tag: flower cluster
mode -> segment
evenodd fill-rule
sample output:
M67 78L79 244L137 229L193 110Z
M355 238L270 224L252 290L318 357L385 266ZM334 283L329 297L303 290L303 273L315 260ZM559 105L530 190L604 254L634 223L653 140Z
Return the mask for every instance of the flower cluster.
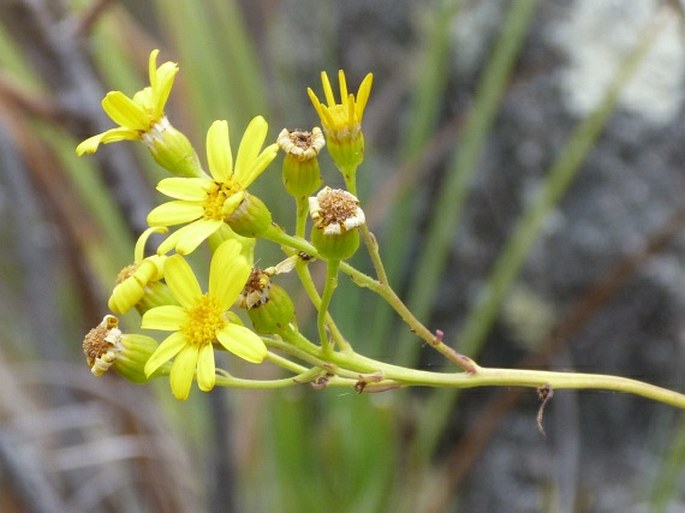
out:
M169 376L172 393L179 399L187 399L195 380L200 390L208 391L229 379L230 374L217 365L217 351L226 351L249 363L260 363L271 357L266 336L289 338L296 332L295 307L285 289L273 281L274 277L314 258L339 260L351 257L358 245L357 229L366 221L354 193L354 172L363 159L363 134L360 127L373 80L370 74L364 79L356 96L348 92L344 72L339 71L340 103L336 102L326 73L321 74L327 105L322 104L310 88L308 93L324 127L307 130L283 130L276 141L266 144L269 131L268 122L258 115L247 124L234 157L227 120L215 120L206 132L206 168L186 136L170 123L165 110L179 66L169 61L157 66L158 49L149 55L149 84L131 97L119 91L108 92L101 103L104 111L117 126L82 141L75 150L78 155L93 154L101 145L126 140L143 142L154 159L172 175L158 182L156 189L170 199L149 211L147 218L149 228L138 237L132 263L120 272L108 303L110 310L120 316L135 308L140 315L140 329L171 332L160 342L148 335L121 332L118 318L109 314L84 339L84 353L93 374L100 376L112 367L130 380L141 383L155 376ZM247 189L272 164L279 150L284 153L283 180L286 191L298 201L298 231L295 237L287 235L273 220L268 207ZM325 188L310 198L323 184L317 157L327 143L336 167L342 172L350 191ZM253 252L258 238L279 242L287 257L281 264L263 270L253 267ZM212 250L206 293L202 288L188 256L205 243ZM304 240L308 212L312 221L311 236L313 245ZM234 308L243 308L253 327L248 329ZM164 237L147 257L146 246L152 238ZM343 254L336 250L352 233L357 245L346 243Z

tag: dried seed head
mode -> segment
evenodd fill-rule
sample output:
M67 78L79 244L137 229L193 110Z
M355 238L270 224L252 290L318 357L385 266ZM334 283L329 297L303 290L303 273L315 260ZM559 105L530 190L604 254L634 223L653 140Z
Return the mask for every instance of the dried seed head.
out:
M316 228L322 231L324 235L338 235L362 226L365 222L365 216L363 210L360 208L358 199L352 194L347 191L339 189L333 189L329 187L324 187L316 196L309 198L309 208L311 216Z
M83 350L86 357L87 363L90 368L93 375L100 376L104 374L115 362L119 353L122 333L118 326L118 318L112 315L105 315L100 323L95 328L91 329L85 337L83 343Z
M311 132L307 131L296 130L290 131L284 128L280 133L277 139L277 143L287 156L291 156L300 161L314 159L325 145L325 139L321 130L319 127L314 127Z

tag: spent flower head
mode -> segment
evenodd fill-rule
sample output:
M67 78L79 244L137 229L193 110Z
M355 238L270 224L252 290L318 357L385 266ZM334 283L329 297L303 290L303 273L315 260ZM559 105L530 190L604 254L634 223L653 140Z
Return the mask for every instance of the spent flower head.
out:
M304 198L310 195L322 185L318 155L325 144L325 139L320 127L314 127L311 131L293 130L283 129L277 139L277 143L285 155L283 163L283 182L287 192L295 198Z
M187 254L193 251L206 239L227 223L237 230L241 227L238 223L242 214L248 211L247 205L262 204L256 197L249 195L246 189L266 168L276 156L278 146L273 143L262 150L269 124L260 116L256 116L249 124L242 138L234 165L230 144L228 123L224 121L215 121L208 130L206 139L207 157L211 177L184 178L174 177L161 180L157 186L158 191L174 199L155 208L149 214L147 220L151 226L171 226L190 223L170 235L159 247L158 253L165 253L175 248L178 253ZM271 225L270 213L259 211L261 225ZM248 233L239 233L243 235L252 236L248 229Z
M99 377L113 367L116 371L128 380L138 383L146 381L148 378L143 371L145 363L158 346L157 342L149 336L134 334L125 334L121 331L117 317L110 315L105 315L100 323L86 334L83 343L83 350L92 374ZM167 369L161 368L162 372Z
M356 251L359 245L359 239L358 228L366 223L364 211L359 207L359 200L350 192L340 189L333 189L326 186L315 196L309 198L309 207L310 215L314 224L311 235L312 242L323 257L334 260L341 260L351 257Z
M178 304L152 308L143 315L141 327L145 329L172 331L146 363L144 372L149 376L170 359L174 359L170 373L170 383L173 394L179 399L187 399L195 374L200 390L209 391L215 386L216 374L214 344L218 345L247 361L254 363L260 363L268 352L260 337L247 328L235 322L235 317L228 315L229 308L235 303L250 275L251 267L241 253L241 246L237 241L229 240L220 244L215 251L210 264L208 293L203 293L191 268L181 255L170 256L165 263L165 279Z

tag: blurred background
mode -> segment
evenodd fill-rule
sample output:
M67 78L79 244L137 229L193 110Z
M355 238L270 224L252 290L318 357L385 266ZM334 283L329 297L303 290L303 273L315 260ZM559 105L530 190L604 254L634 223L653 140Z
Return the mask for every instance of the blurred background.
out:
M476 389L459 392L421 389L362 395L341 388L317 391L305 386L282 391L194 390L186 403L173 400L166 381L137 387L114 375L92 378L81 351L82 336L107 313L106 301L117 272L132 260L132 246L158 196L153 187L164 174L139 143L102 146L96 156L77 158L73 151L79 141L112 126L99 104L106 91L116 89L131 95L147 83L147 58L152 48L161 48L159 62L176 61L181 68L166 111L171 121L192 140L204 162L204 136L213 119L229 119L234 145L250 118L260 113L269 120L271 140L283 127L307 129L318 123L305 91L308 85L321 95L320 72L345 68L352 91L369 70L376 76L364 123L368 154L359 174L361 199L394 287L429 328L443 330L446 342L485 365L614 373L685 391L685 226L684 10L680 1L556 0L251 0L0 0L0 512L394 512L400 513L685 512L685 418L673 408L616 393L559 391L545 410L545 438L534 424L539 403L533 390ZM424 347L376 297L342 280L332 306L343 332L360 352L375 358L439 371L451 366ZM280 183L280 157L254 185L281 225L292 229L294 210ZM299 324L312 333L311 310L293 282L286 284L297 301ZM276 369L235 366L230 369L243 376L278 377ZM257 249L267 266L277 262L278 250L265 242ZM323 157L324 179L333 186L343 183L327 157ZM358 254L353 264L370 272L370 261ZM134 315L121 321L135 329Z

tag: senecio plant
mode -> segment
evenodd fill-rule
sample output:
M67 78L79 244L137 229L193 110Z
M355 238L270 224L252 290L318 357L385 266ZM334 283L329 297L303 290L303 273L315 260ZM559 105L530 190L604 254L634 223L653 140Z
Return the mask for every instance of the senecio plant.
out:
M356 173L364 159L363 118L374 76L367 74L355 94L349 91L343 70L338 72L339 95L337 99L326 72L321 74L325 102L310 88L307 93L323 125L306 131L283 129L275 142L265 146L269 125L261 115L249 121L234 157L227 120L217 120L209 127L206 137L206 163L201 161L188 139L168 121L164 111L179 66L170 61L157 66L158 49L149 56L149 85L130 98L119 91L108 92L102 102L103 109L118 126L79 143L77 155L93 154L100 145L125 140L143 141L154 159L173 176L160 180L156 189L171 199L148 213L149 228L137 239L132 264L120 272L107 306L119 316L134 308L142 315L139 329L169 332L161 342L148 335L122 331L117 316L109 314L86 335L83 346L92 374L100 377L111 367L133 382L142 383L154 378L169 377L172 394L181 401L188 397L194 380L201 391L208 392L216 386L263 389L310 385L316 388L349 387L360 393L382 391L409 386L465 388L483 386L523 386L537 389L544 403L555 389L603 389L633 393L685 409L685 395L620 376L482 367L446 344L440 331L431 331L415 318L388 283L376 240L369 230L356 191ZM341 333L329 311L340 273L386 300L421 342L440 352L456 368L447 372L432 372L399 366L366 357ZM279 152L283 153L282 177L286 192L295 199L295 233L289 234L273 221L268 207L247 189L271 165ZM294 304L285 289L277 283L280 274L294 271L317 312L317 340L310 340L298 329ZM269 363L282 368L284 377L265 380L234 376L216 365L215 351L226 351L253 364ZM344 179L345 190L323 186L318 157L325 146ZM207 291L203 290L187 257L203 244L211 250ZM280 246L284 259L266 268L254 267L254 247L265 240ZM347 262L363 244L371 260L375 276L365 275ZM310 265L326 265L326 280L319 291L310 273ZM146 244L152 233L167 234L153 254L145 256Z

